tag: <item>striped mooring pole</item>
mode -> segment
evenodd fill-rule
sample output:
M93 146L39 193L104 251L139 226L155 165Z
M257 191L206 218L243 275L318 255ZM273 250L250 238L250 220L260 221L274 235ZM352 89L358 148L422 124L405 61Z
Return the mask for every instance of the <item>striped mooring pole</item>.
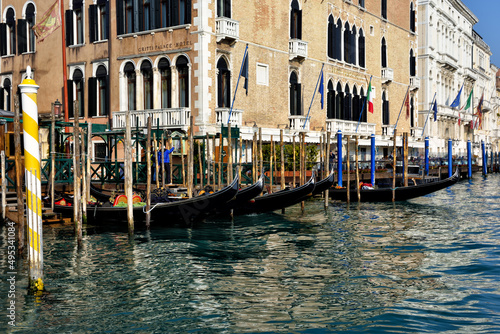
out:
M44 291L43 278L43 250L42 227L42 216L41 193L39 139L38 122L37 91L39 87L32 78L31 68L28 66L26 72L26 77L19 86L22 102L25 169L26 201L26 210L28 229L28 237L29 285L28 290L35 295Z

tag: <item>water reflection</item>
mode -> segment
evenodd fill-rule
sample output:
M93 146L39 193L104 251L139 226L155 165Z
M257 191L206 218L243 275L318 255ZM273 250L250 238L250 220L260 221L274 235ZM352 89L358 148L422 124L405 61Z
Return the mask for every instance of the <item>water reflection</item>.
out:
M45 246L45 282L49 292L37 305L18 288L19 323L15 332L53 333L58 332L121 332L153 333L198 331L211 333L282 332L304 332L315 329L321 332L427 332L452 331L493 332L498 330L500 310L498 276L500 203L497 188L500 178L494 176L484 180L466 181L432 195L406 202L376 204L364 203L332 203L326 212L321 201L307 201L304 215L297 206L286 210L286 214L265 214L236 217L233 221L210 221L188 228L139 230L131 240L126 231L88 226L80 250L77 246L72 226L44 226ZM26 273L26 263L19 261L19 272ZM0 244L4 246L6 235L2 226ZM6 286L3 279L0 293L4 293ZM27 284L21 276L18 284Z

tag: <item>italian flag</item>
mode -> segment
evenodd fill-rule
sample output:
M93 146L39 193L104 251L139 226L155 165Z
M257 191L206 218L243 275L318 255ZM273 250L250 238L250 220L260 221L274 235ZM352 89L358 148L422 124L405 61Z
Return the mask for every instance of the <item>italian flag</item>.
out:
M371 114L372 113L374 112L373 102L373 98L371 92L371 79L368 87L367 96L368 106L368 110Z

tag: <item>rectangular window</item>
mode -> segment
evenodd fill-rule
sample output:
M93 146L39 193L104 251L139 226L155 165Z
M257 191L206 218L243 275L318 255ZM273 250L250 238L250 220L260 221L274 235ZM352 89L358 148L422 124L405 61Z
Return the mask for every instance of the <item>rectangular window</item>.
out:
M268 86L269 84L269 66L265 64L257 63L256 74L256 81L257 85L261 85Z
M74 25L75 40L77 45L83 44L84 43L83 32L84 34L83 25L83 14L81 8L78 8L74 10L74 21L75 27Z
M106 143L102 142L94 142L93 145L93 160L96 162L102 162L106 161L107 153L107 148Z

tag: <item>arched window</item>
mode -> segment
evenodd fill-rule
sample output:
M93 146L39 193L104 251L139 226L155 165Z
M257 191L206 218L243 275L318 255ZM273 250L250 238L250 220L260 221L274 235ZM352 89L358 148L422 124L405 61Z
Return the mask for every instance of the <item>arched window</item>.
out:
M292 72L290 76L289 82L290 86L290 115L292 116L301 115L301 85L298 81L298 78L295 72Z
M344 45L344 60L346 63L350 63L350 55L351 57L350 50L351 46L350 43L350 39L349 34L350 36L350 31L348 22L346 22L344 26L344 39L343 37Z
M135 67L133 63L129 62L125 65L124 71L127 81L127 106L128 110L136 110L136 78Z
M12 92L11 85L11 80L8 78L6 78L3 83L2 95L1 98L2 98L0 107L3 109L7 111L12 111L11 108L11 90Z
M158 68L160 73L161 87L161 108L165 109L166 108L171 108L171 68L170 63L167 58L162 58L158 64Z
M365 1L363 0L359 0L359 6L363 8L365 7Z
M349 63L356 65L356 50L357 52L356 45L356 36L357 30L355 24L349 33Z
M365 40L364 33L362 29L359 30L358 45L358 64L359 66L364 68L366 66L365 59Z
M327 87L327 119L331 119L335 118L335 112L334 114L335 106L335 92L334 90L332 81L329 81Z
M177 61L176 64L178 75L179 107L189 107L189 78L188 61L185 56L180 56Z
M77 101L77 104L79 112L79 117L83 117L84 115L84 93L83 74L81 70L77 69L76 69L73 74L74 92L74 97L73 101ZM70 115L74 117L74 109L73 111L73 115Z
M109 114L108 99L108 76L106 66L100 65L97 69L96 73L97 85L97 116L105 116Z
M412 48L410 51L410 76L412 77L416 76L416 59L414 55Z
M218 72L217 79L218 98L217 103L218 107L222 107L229 108L231 103L230 98L230 72L227 65L225 59L221 57L217 63L217 68Z
M290 21L290 38L293 39L302 39L302 33L301 35L302 27L302 12L300 9L299 4L297 0L293 0L291 4Z
M328 57L333 58L335 57L335 33L334 35L335 30L335 26L334 21L332 16L330 15L328 19L328 32L327 30L328 36L328 46L327 53Z
M387 66L387 47L385 38L386 37L382 38L381 47L381 66L382 68L386 68Z
M367 122L368 104L367 106L366 96L362 87L360 90L360 101L362 113L361 118L361 122Z
M151 62L144 60L141 65L141 71L143 82L144 110L153 109L153 74Z
M387 20L387 0L381 0L381 14L382 18Z
M19 54L35 51L35 37L33 29L35 22L35 8L33 4L29 3L26 7L24 15L25 19L18 19L18 50Z
M343 115L342 119L347 120L351 120L352 116L352 96L350 92L350 89L348 84L347 83L345 87L344 106Z
M416 15L413 2L411 2L410 5L410 31L412 32L416 32L415 15L416 17Z
M14 9L12 8L8 8L6 14L6 48L5 53L2 53L2 55L12 55L16 54L16 28L15 21L16 21ZM2 36L2 40L3 38L5 36ZM4 48L4 46L1 47Z
M386 97L386 93L385 90L382 94L382 124L384 125L388 125L390 124L389 109L389 102Z
M344 95L340 82L339 84L338 82L336 91L337 91L335 98L335 109L334 111L336 120L337 119L343 119L342 114L344 103Z
M361 109L359 108L361 107L360 102L361 100L357 92L357 87L355 86L353 87L352 102L352 120L357 122L359 121L360 113Z

